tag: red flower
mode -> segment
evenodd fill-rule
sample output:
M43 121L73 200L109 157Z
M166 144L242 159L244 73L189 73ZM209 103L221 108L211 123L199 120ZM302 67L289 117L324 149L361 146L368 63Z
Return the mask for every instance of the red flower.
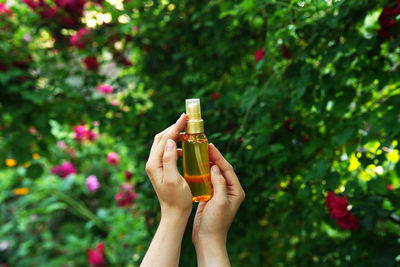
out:
M3 72L7 72L9 68L7 65L0 64L0 71Z
M348 204L346 196L344 196L341 198L337 196L332 192L330 191L327 196L326 199L326 206L328 207L330 214L331 217L335 219L340 227L344 229L350 229L356 232L359 228L359 221L348 209Z
M289 117L289 118L285 120L284 124L284 128L285 128L290 131L293 132L294 130L294 128L292 124L294 121L295 120L294 117Z
M282 47L282 54L285 59L290 60L291 58L291 54L287 46L284 44Z
M393 191L394 189L392 185L393 184L387 184L387 188L389 191Z
M265 52L263 48L258 49L254 54L254 58L257 60L255 61L261 61L264 57L265 56Z
M303 142L308 143L310 140L310 136L308 135L304 135L303 138Z
M132 184L128 183L124 182L126 183L122 183L120 186L119 192L114 196L115 201L116 201L118 206L121 207L126 206L130 206L134 200L136 200L138 196L136 192L135 192Z
M229 119L227 127L225 129L225 133L229 133L238 126L236 125L238 124L234 123L231 119L230 121Z
M87 28L81 28L78 32L70 37L70 44L79 48L82 49L84 48L89 40L91 33L89 29Z
M130 181L132 177L132 173L131 172L126 170L124 173L125 179L126 181Z
M121 61L122 65L127 66L125 67L129 67L132 66L132 62L127 58L125 57L123 57Z
M65 11L70 14L77 14L78 16L82 16L83 14L83 9L86 2L86 0L55 0L55 4L60 8L61 8Z
M393 29L395 29L397 24L395 20L395 18L399 13L400 15L400 1L397 1L396 6L395 4L392 8L386 7L384 7L378 19L378 22L380 26L378 33L379 36L385 39L390 39L390 35Z
M103 266L104 264L104 259L103 255L104 249L104 243L100 242L102 243L97 244L96 249L89 249L88 252L88 261L91 266Z
M212 100L215 101L220 98L221 94L220 96L220 93L216 92L213 92L211 95Z
M62 20L63 23L66 28L76 28L74 27L78 26L79 22L76 18L72 17L63 17Z
M83 64L84 64L86 69L91 70L97 71L99 67L99 64L96 57L92 56L90 56L83 59Z
M57 16L58 9L56 8L58 7L51 7L47 5L44 5L44 6L40 8L38 13L42 19L51 18L53 18Z

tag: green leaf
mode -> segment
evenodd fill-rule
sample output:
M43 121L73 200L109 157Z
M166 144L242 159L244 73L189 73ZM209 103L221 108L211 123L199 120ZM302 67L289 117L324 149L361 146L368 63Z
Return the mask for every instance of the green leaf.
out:
M37 178L41 176L43 172L43 168L41 164L37 163L36 164L32 164L31 166L27 168L26 173L28 177L33 178Z

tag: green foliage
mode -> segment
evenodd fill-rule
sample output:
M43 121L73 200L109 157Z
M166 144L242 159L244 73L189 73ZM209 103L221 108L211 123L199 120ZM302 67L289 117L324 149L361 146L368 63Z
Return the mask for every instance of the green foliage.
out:
M398 29L387 40L378 35L378 19L384 7L393 3L384 1L162 1L124 1L122 8L107 1L90 1L85 5L86 15L81 25L70 29L59 20L42 18L22 3L12 3L12 15L0 14L0 127L0 224L0 241L8 241L8 248L0 253L0 261L12 265L87 266L87 250L104 241L106 262L112 266L138 266L157 226L159 211L156 197L144 171L144 167L154 135L173 123L184 110L184 98L201 97L206 134L233 165L246 192L246 198L229 232L228 249L233 266L325 265L330 266L395 266L400 262L400 194L399 163L400 129L398 108L400 104L400 81L397 74L400 51ZM360 222L360 230L342 230L330 216L324 202L328 190L346 195L354 215ZM132 182L139 196L132 207L118 207L114 199L126 170L133 172ZM68 39L85 24L91 26L90 40L83 49L71 46ZM181 266L195 266L195 255L191 244L189 223L181 253ZM79 172L63 180L50 173L50 167L71 160ZM83 123L99 135L95 141L77 142L72 127ZM93 194L85 187L85 178L92 174L99 178L101 188ZM88 56L97 56L100 66L99 71L87 70L81 61ZM118 151L122 161L116 166L107 165L106 158L109 151ZM111 84L114 88L113 94L101 94L95 88L101 84ZM259 48L264 50L265 56L258 62L253 55ZM29 188L27 195L17 195L15 188ZM55 144L63 140L69 149L62 149ZM98 19L109 15L112 21L106 23ZM129 59L134 65L124 64L122 59ZM13 168L10 159L18 161ZM110 104L117 99L118 105Z

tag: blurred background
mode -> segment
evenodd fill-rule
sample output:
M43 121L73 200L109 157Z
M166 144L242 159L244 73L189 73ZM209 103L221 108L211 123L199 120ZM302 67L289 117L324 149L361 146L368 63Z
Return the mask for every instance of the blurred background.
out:
M233 165L246 192L246 197L229 232L228 249L232 266L398 266L400 262L400 184L399 142L400 136L400 1L382 0L260 0L224 1L160 0L0 0L0 266L139 266L158 224L160 216L158 202L144 169L154 135L173 123L185 109L185 98L200 98L207 135ZM191 240L192 216L184 236L180 266L196 266L196 257Z

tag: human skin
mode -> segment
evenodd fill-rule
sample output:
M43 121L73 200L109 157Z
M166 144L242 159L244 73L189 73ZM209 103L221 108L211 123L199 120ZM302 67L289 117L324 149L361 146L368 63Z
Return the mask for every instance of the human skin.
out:
M192 209L192 195L188 185L177 169L177 157L182 155L182 150L177 148L176 143L183 139L184 133L180 133L185 129L188 116L183 113L176 123L155 136L148 161L146 165L146 170L160 203L161 211L161 219L155 235L141 264L142 267L152 266L178 266L182 239L187 222ZM209 150L210 165L212 165L210 174L213 187L213 197L207 202L199 203L194 221L192 239L196 250L198 266L230 266L229 259L226 248L226 239L229 228L240 205L245 198L245 194L232 167L224 158L214 145L210 143Z
M225 159L214 145L210 143L209 148L209 157L212 165L210 174L214 192L213 197L207 202L202 202L198 205L194 222L192 235L192 239L196 250L198 267L208 266L217 266L221 267L230 265L229 259L226 248L226 242L228 231L238 209L245 198L245 193L235 173L233 168Z
M178 155L177 151L176 142L182 140L183 136L180 132L184 130L188 117L183 113L176 123L155 136L148 161L146 164L146 170L158 198L161 209L161 219L157 230L141 264L142 267L167 266L178 266L182 239L187 222L192 209L192 195L188 185L177 169L177 159Z

